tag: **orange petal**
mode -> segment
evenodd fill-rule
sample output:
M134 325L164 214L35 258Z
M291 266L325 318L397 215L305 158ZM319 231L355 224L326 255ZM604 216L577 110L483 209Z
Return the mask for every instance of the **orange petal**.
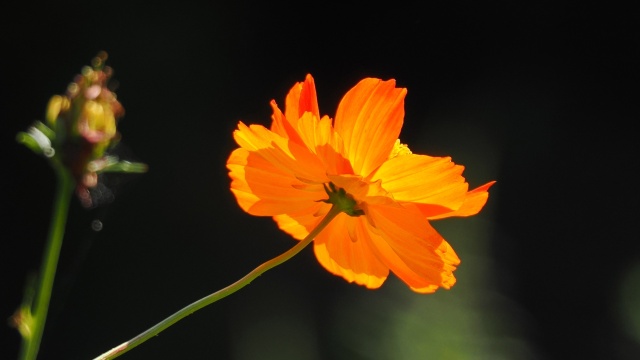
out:
M439 219L449 217L465 217L475 215L483 208L487 201L489 195L488 190L496 181L492 181L481 186L466 193L465 199L461 207L455 211L435 216L429 217L430 220Z
M238 126L238 130L234 131L234 138L240 147L256 153L282 171L289 173L293 176L308 181L306 182L322 183L327 182L326 173L322 163L319 158L304 146L288 140L260 125L252 125L248 128L244 123L240 122Z
M270 130L275 133L282 137L299 144L304 144L297 133L295 126L297 119L293 121L288 120L279 108L273 99L270 103L273 113L271 117L272 118L272 122Z
M438 287L449 288L456 282L453 272L460 261L456 254L448 243L435 230L415 207L380 205L368 205L365 211L370 219L369 226L369 235L381 259L390 269L396 275L415 291L420 292L433 292Z
M384 81L367 77L346 93L339 105L335 119L335 128L344 141L345 155L351 163L354 171L357 175L367 176L387 159L401 130L404 116L404 99L407 89L395 87L395 80Z
M316 118L320 118L319 108L317 98L315 85L313 77L309 74L307 74L304 82L299 82L294 85L287 95L285 105L285 117L291 121L297 121L306 112L311 112Z
M428 217L444 213L448 213L461 207L469 186L461 175L464 168L453 163L449 157L431 157L426 155L408 154L390 159L383 163L372 176L371 181L381 180L381 187L390 192L396 201L418 203L423 214Z
M290 90L285 101L285 113L283 114L277 106L276 102L272 100L271 105L273 110L271 130L283 137L288 138L301 145L300 139L296 133L298 120L302 117L305 112L309 112L319 119L320 117L314 81L309 73L304 82L297 82Z
M320 221L328 212L331 206L332 205L322 202L315 202L307 208L289 212L287 214L277 215L273 217L279 228L292 236L298 240L302 240L308 235L311 230L315 228Z
M314 185L306 184L297 179L289 172L283 171L256 153L241 148L233 151L227 162L227 167L230 171L228 175L232 178L231 189L241 208L252 215L269 216L302 210L316 205L317 201L328 198L321 184Z
M337 188L342 188L358 202L362 202L369 196L383 196L387 195L387 192L380 188L377 183L373 183L363 180L361 176L344 174L346 175L328 175L328 177Z
M338 173L353 173L350 162L343 156L343 141L333 128L332 121L329 117L325 116L320 120L310 112L306 112L300 118L297 123L297 135L300 139L300 143L303 143L309 150L317 155L324 165L326 172L335 174Z
M335 218L318 236L314 241L314 252L321 265L331 273L342 277L349 282L353 282L371 289L379 288L387 278L389 269L379 260L367 239L361 235L363 219L351 217L343 213Z

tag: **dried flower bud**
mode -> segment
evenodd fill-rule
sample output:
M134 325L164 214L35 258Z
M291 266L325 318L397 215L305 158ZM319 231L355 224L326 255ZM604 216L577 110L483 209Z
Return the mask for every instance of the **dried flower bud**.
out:
M36 122L28 131L18 135L18 140L38 153L43 154L70 173L75 180L78 188L77 194L86 194L87 190L97 185L97 173L101 171L142 172L146 171L146 164L132 164L107 155L107 151L119 141L120 136L117 130L118 122L125 112L115 93L108 86L113 72L111 68L105 65L107 54L101 51L93 60L91 66L84 66L68 87L64 95L54 95L50 100L45 112L45 123ZM97 167L96 164L105 164ZM121 163L126 163L124 167Z

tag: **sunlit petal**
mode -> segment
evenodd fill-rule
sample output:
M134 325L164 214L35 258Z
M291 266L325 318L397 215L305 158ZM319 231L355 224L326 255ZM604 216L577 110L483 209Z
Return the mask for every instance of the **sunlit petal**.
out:
M409 154L390 159L381 165L371 177L371 181L380 180L384 189L390 192L396 201L419 203L424 216L432 216L450 212L459 209L465 200L468 185L461 175L464 168L453 163L449 157L432 157L424 155Z
M270 103L273 112L272 117L271 131L275 133L284 138L288 139L293 142L302 145L303 143L296 129L297 119L292 122L286 118L282 111L278 107L276 102L273 99Z
M356 175L345 174L341 175L327 175L331 182L339 188L345 189L345 191L355 198L359 202L370 202L374 203L379 201L386 202L393 201L387 191L381 187L380 181L374 182L367 181L360 176Z
M350 162L344 155L344 148L342 139L332 126L332 120L325 116L321 120L318 126L322 135L323 139L316 139L316 147L315 152L324 164L328 174L353 174L354 172Z
M324 217L332 206L323 202L315 202L308 207L303 208L297 211L293 211L286 214L277 215L273 217L279 228L289 234L296 239L301 240L307 236L311 230L315 228L323 217Z
M289 139L298 144L302 144L301 139L298 133L298 123L300 118L307 112L311 113L315 118L319 119L320 117L314 81L310 73L306 78L304 82L297 82L290 90L285 101L285 114L278 107L275 100L270 102L273 112L271 130L281 136Z
M314 241L314 251L319 262L331 273L341 276L349 282L353 282L371 289L380 287L387 277L389 269L377 257L366 237L362 236L363 227L362 225L363 219L350 217L345 214L339 214Z
M449 217L465 217L475 215L484 207L488 199L488 190L496 181L492 181L472 190L467 193L464 201L461 207L454 211L436 216L428 218L432 220Z
M345 154L351 163L355 173L363 176L367 176L387 159L401 130L404 116L404 99L407 89L395 87L395 80L382 81L378 79L368 78L361 81L345 95L339 105L335 119L335 128L344 141Z
M413 289L428 292L434 290L434 286L441 287L448 289L456 282L453 272L460 261L450 245L432 228L428 222L417 209L398 206L382 205L372 205L367 207L367 215L371 220L369 235L375 245L379 255L391 270L395 274Z
M260 125L252 125L249 127L240 122L238 126L238 130L234 131L234 138L241 147L257 153L266 160L282 171L289 173L296 177L310 182L323 183L327 181L325 172L322 163L315 154L311 152L305 147L290 141L265 128Z
M306 184L294 177L288 172L283 171L256 153L241 148L233 151L227 162L227 167L230 171L230 176L232 180L231 189L235 195L241 208L250 214L262 216L271 216L299 210L312 206L318 201L328 198L321 184Z
M294 85L287 95L285 105L285 116L292 121L301 118L305 112L309 112L318 119L320 118L319 106L318 105L315 85L313 77L308 73L304 82L299 82Z

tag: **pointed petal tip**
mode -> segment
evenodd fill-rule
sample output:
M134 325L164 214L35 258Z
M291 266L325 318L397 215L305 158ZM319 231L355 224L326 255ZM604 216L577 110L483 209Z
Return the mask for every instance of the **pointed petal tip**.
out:
M468 192L479 192L486 191L494 185L497 181L493 180L470 191Z

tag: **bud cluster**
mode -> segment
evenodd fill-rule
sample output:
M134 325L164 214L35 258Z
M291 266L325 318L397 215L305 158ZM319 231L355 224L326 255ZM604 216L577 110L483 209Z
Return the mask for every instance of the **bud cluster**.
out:
M95 187L98 182L98 173L105 171L130 172L146 172L146 165L126 162L108 154L108 150L121 139L117 129L118 122L124 115L124 109L113 90L108 87L113 72L110 66L106 66L107 54L101 51L92 61L91 66L85 66L69 85L64 95L54 95L50 100L46 109L44 123L37 121L25 132L18 134L18 140L36 152L45 156L56 166L68 172L75 181L79 198L87 200L88 189Z

